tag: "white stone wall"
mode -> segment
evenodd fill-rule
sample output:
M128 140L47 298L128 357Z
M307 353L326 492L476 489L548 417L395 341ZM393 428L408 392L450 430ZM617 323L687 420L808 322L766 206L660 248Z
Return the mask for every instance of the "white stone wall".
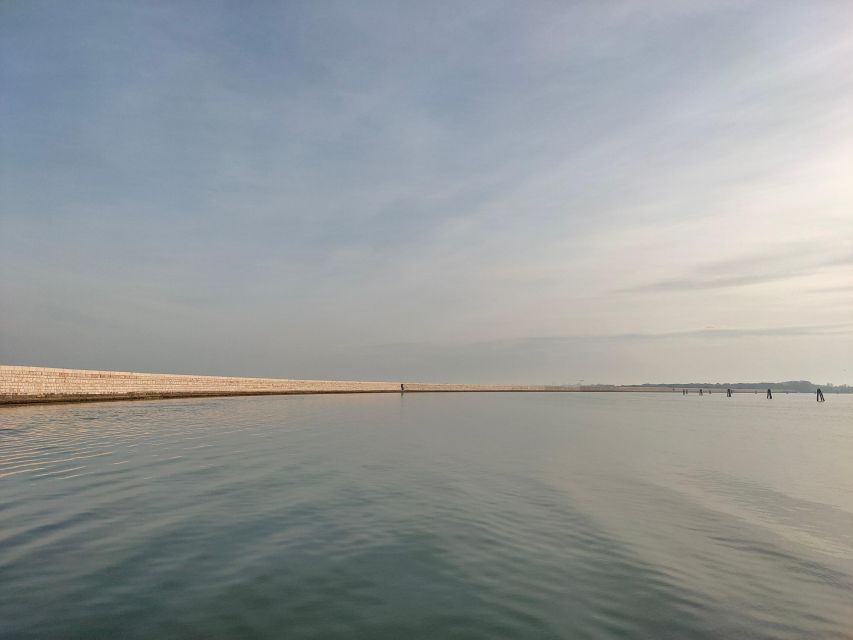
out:
M64 369L0 365L0 402L43 401L108 397L173 397L177 396L288 393L400 392L399 382L324 381L160 374Z
M192 396L333 393L400 392L400 382L330 381L183 375L84 370L0 365L0 404L129 398L188 397ZM566 386L438 384L424 383L405 383L405 392L529 392L580 391L580 387ZM583 391L671 391L667 388L584 387Z

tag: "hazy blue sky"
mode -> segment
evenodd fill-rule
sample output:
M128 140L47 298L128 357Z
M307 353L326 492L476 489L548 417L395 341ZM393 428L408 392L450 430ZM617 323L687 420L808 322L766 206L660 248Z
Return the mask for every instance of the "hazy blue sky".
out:
M0 4L0 363L70 367L330 378L532 382L789 379L853 383L853 2L834 2L457 2L116 2L8 0Z

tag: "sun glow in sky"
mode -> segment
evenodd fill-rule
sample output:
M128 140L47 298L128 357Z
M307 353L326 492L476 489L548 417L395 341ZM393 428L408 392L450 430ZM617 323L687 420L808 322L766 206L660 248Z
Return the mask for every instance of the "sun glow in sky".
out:
M853 4L846 2L773 2L322 2L7 2L0 5L0 363L71 367L293 377L529 383L789 379L853 383Z

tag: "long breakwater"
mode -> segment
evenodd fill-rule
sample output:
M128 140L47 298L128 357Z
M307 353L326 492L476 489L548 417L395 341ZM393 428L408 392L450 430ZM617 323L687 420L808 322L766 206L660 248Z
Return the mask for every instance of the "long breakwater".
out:
M450 384L391 381L380 382L288 379L125 372L0 365L0 404L12 404L195 397L259 395L358 393L469 392L562 392L585 391L671 391L670 387L653 388L553 385L500 385Z

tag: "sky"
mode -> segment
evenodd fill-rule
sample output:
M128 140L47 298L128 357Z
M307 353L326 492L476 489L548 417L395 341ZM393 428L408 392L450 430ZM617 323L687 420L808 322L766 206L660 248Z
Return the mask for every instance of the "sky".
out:
M0 364L301 378L516 383L616 383L809 379L821 383L853 383L853 3L845 1L469 2L120 2L10 0L0 3Z

